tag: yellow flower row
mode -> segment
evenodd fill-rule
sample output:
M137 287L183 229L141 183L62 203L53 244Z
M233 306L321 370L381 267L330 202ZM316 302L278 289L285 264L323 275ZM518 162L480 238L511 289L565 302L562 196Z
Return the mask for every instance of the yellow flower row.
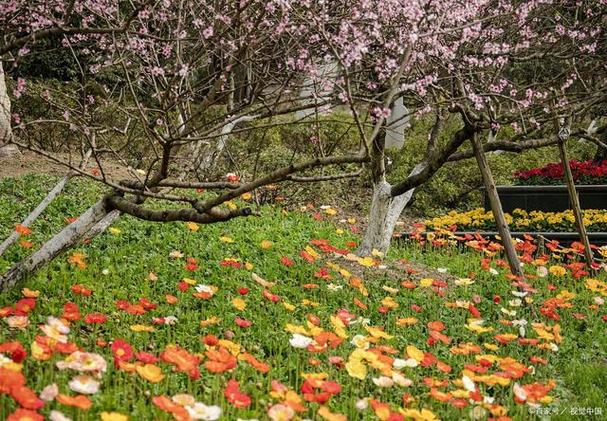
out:
M512 213L504 215L512 230L531 231L575 231L575 218L572 211L554 212L527 211L516 208ZM451 211L445 215L424 221L428 229L442 229L456 224L458 230L489 230L495 228L494 218L491 211L486 211L482 208L478 208L465 212ZM588 209L583 211L584 225L591 231L605 231L607 227L607 210Z

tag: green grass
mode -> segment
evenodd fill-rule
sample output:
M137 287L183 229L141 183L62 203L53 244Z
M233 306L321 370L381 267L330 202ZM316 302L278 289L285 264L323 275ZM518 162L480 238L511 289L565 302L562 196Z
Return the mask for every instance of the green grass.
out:
M352 419L376 419L371 408L361 412L354 407L358 399L370 397L390 404L393 412L402 406L402 395L409 392L416 400L408 407L429 409L442 419L466 419L474 405L461 409L432 398L424 378L446 379L450 382L443 392L459 388L451 382L460 378L465 364L475 364L474 355L464 356L451 354L450 347L467 342L496 344L495 333L517 333L517 328L500 324L501 319L527 319L527 337L537 337L530 325L535 322L556 324L539 313L542 303L565 289L576 294L571 308L559 310L562 340L558 353L512 342L494 351L484 348L482 353L510 357L528 366L532 356L546 358L548 365L535 364L535 375L528 374L504 387L477 383L483 396L491 396L515 419L533 419L527 406L514 404L511 385L556 380L552 403L544 406L560 414L553 419L571 419L571 408L600 408L607 414L607 342L604 304L595 310L589 308L598 294L585 288L584 281L550 276L530 281L537 290L532 304L516 308L517 317L508 317L499 310L514 298L511 284L502 274L494 276L480 268L481 254L460 247L424 248L414 244L400 244L392 249L387 264L403 258L437 268L447 268L457 279L475 273L475 283L464 287L450 283L443 298L428 288L403 289L401 283L409 274L389 275L376 268L365 271L364 284L370 293L366 298L333 269L330 282L314 276L330 255L323 254L313 265L298 256L312 239L324 239L340 249L357 239L347 224L338 222L347 215L323 216L323 222L313 219L310 212L288 212L278 208L264 207L261 217L241 218L227 223L202 226L194 233L182 223L153 224L123 216L114 226L120 233L107 233L55 260L22 286L41 292L26 331L12 330L0 319L0 343L18 339L29 351L22 368L29 387L39 393L48 383L57 383L61 393L75 395L66 384L77 372L57 369L55 363L65 357L54 353L49 361L37 361L30 355L30 345L48 316L60 316L65 302L76 302L82 315L98 311L109 316L106 324L90 326L81 321L72 322L69 338L85 351L100 353L109 364L90 410L82 411L52 401L39 411L47 416L53 408L76 420L98 419L101 411L116 411L137 419L171 419L170 415L153 406L151 396L188 393L207 405L221 405L225 419L267 418L267 408L278 401L269 395L271 380L277 380L300 393L304 373L325 373L342 387L341 392L331 398L325 406ZM405 349L409 344L431 353L454 368L448 375L432 367L405 368L402 373L413 382L409 387L378 388L370 379L381 375L371 367L364 382L349 376L347 370L328 363L328 357L339 356L346 360L355 348L349 341L355 334L369 335L359 323L345 328L348 338L334 350L313 353L290 346L286 324L304 325L309 313L318 316L324 329L332 332L330 317L343 308L370 321L371 326L381 326L395 338L379 342L397 349L397 357L406 358ZM172 366L158 362L166 378L154 385L137 375L113 368L110 348L97 346L98 340L126 339L136 351L147 351L157 356L169 344L177 344L193 353L204 353L205 347L200 338L208 334L231 339L272 368L262 375L242 361L231 373L211 374L201 365L201 379L192 381L186 374L172 371ZM3 180L0 184L0 235L4 238L52 186L52 179L33 177ZM75 217L98 197L100 189L76 181L35 224L30 238L37 246L65 224L65 217ZM293 312L262 297L263 288L252 280L250 269L220 266L225 257L254 265L252 271L277 284L271 292L297 308ZM493 332L478 335L464 328L471 313L461 308L449 308L444 304L479 296L477 307ZM243 391L252 397L252 405L246 409L237 409L225 400L223 390L229 378L238 380ZM180 292L176 284L185 277L220 288L211 300L193 298L190 291ZM145 297L159 306L141 317L116 309L117 299L133 302ZM428 322L441 320L452 343L428 346ZM152 325L152 318L171 315L179 319L175 325L157 325L154 332L133 332L129 327L135 324ZM0 259L0 267L5 268L31 251L16 245ZM250 289L245 310L239 312L231 303L243 286ZM0 394L0 419L5 419L16 407L12 398ZM21 296L20 288L0 296L0 308L14 304ZM73 251L84 253L88 267L79 269L67 261ZM378 311L385 296L392 296L399 306L385 314ZM91 297L76 295L69 289L77 283L94 290ZM396 325L398 318L416 316L420 322L407 328ZM309 409L300 417L317 419L318 404L304 402ZM199 268L195 272L185 270L185 257L196 257ZM240 328L233 322L236 316L253 321L251 328ZM200 321L215 316L223 320L218 324L201 328ZM180 298L174 306L165 301L165 293ZM355 297L369 306L365 311L352 304ZM280 262L285 255L296 263L290 268ZM174 249L184 254L182 260L168 257ZM273 241L270 250L260 247L261 240ZM333 292L326 286L331 282L344 288ZM311 282L321 286L315 290L301 287ZM491 301L496 294L503 298L500 306ZM235 241L227 244L218 239L227 235ZM309 358L320 359L320 366L311 366ZM410 309L413 303L422 307L421 314ZM384 286L399 289L394 295L384 290ZM582 321L572 316L573 312L586 315ZM317 303L317 307L303 304L303 299ZM150 272L157 274L157 281L147 279ZM551 283L558 287L555 291L546 287ZM488 372L500 371L495 365Z

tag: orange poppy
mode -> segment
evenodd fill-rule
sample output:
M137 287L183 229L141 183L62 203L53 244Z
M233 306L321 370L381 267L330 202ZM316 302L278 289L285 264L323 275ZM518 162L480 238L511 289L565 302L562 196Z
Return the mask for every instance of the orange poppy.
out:
M8 416L7 421L43 421L44 417L36 412L28 409L18 408L12 413Z
M220 373L234 369L237 365L237 359L224 348L220 347L217 349L211 349L207 350L205 354L208 359L205 363L205 367L209 372L214 373Z
M20 372L13 371L2 367L0 367L0 393L10 394L13 389L20 387L25 385L25 379L24 375Z
M171 399L165 396L156 396L152 398L153 404L163 411L167 412L172 414L176 421L189 421L190 417L186 409L172 401Z
M163 361L177 366L178 370L187 373L191 379L198 379L200 376L199 366L200 362L200 358L190 353L184 349L174 345L170 345L165 348L165 351L161 353L160 358Z
M17 224L15 228L15 231L21 235L24 236L30 235L32 233L31 229L21 224Z
M270 366L269 365L258 360L252 355L247 353L242 353L244 354L240 354L238 358L248 363L249 364L258 371L265 374L266 373L270 370Z
M72 396L61 394L59 394L56 399L60 403L64 405L75 407L83 410L87 410L91 408L93 402L89 398L83 395Z

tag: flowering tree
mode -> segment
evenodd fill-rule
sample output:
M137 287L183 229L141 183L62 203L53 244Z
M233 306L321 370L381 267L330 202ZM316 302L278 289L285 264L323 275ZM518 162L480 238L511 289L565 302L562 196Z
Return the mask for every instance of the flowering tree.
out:
M605 127L588 126L591 121L596 121L606 97L605 62L605 14L607 10L605 2L531 1L515 1L503 2L480 1L428 3L415 14L409 10L403 13L405 17L415 16L415 24L406 31L408 39L399 38L395 43L403 52L402 68L390 52L382 49L380 54L369 47L368 58L372 64L379 56L386 60L375 67L378 80L390 81L398 78L396 97L403 96L410 115L415 117L427 114L436 121L428 134L426 154L406 179L391 184L386 181L384 133L391 128L381 124L369 141L374 187L369 224L359 251L367 255L374 249L384 252L388 249L396 221L413 194L414 188L425 182L446 163L474 157L473 149L464 148L466 141L481 137L487 140L481 146L484 152L503 150L519 152L526 149L557 145L562 134L579 136L600 144L595 134L605 132ZM460 121L461 128L445 140L444 122L450 116ZM379 123L390 113L390 107L384 105L374 109L375 120ZM381 92L383 84L372 85Z
M254 121L258 124L237 128L239 136L249 129L286 123L278 117L306 108L318 109L329 104L295 96L303 78L315 77L315 66L297 68L299 46L306 43L311 30L303 30L304 20L294 29L291 14L298 14L300 5L290 5L282 1L222 1L212 3L185 0L133 3L112 1L94 2L61 2L33 5L29 2L11 2L7 11L20 19L8 18L4 23L10 30L0 50L18 66L20 55L36 53L36 43L43 34L59 34L65 48L75 52L80 76L76 93L28 86L28 81L18 80L13 94L16 98L31 88L48 106L48 112L41 118L13 115L11 142L22 148L30 149L66 166L72 173L84 176L111 187L111 191L33 254L9 270L0 280L0 287L7 288L75 243L104 229L121 213L152 221L189 221L206 224L254 214L250 207L227 207L221 205L260 187L282 181L308 181L328 180L349 175L296 175L319 167L361 163L369 160L362 147L346 153L325 154L320 138L304 159L295 153L289 165L249 179L208 180L204 177L206 168L221 150L229 133L235 134L236 125ZM29 136L34 128L64 126L71 136L63 147L72 155L82 154L83 160L94 160L97 168L91 173L72 160L38 147ZM122 151L132 147L135 135L145 155L139 170L130 169ZM106 155L123 164L130 177L117 180L108 172L103 159ZM193 180L189 175L196 170L203 180ZM202 197L196 192L201 188L213 192ZM157 207L146 206L156 201Z

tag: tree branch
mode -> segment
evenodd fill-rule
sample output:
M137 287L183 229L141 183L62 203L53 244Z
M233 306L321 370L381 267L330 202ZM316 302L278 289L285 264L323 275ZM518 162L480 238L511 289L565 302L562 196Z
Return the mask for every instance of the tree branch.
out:
M237 217L255 215L251 208L241 208L233 210L221 209L214 207L203 213L195 209L191 208L156 210L142 207L142 206L119 196L113 195L106 198L108 205L112 208L144 220L156 222L170 222L174 221L195 222L205 224L226 221Z
M471 137L475 130L472 126L466 125L460 129L444 147L437 151L432 153L430 158L426 162L421 171L412 174L404 180L392 187L390 193L392 197L398 196L422 184L432 177L462 144Z

